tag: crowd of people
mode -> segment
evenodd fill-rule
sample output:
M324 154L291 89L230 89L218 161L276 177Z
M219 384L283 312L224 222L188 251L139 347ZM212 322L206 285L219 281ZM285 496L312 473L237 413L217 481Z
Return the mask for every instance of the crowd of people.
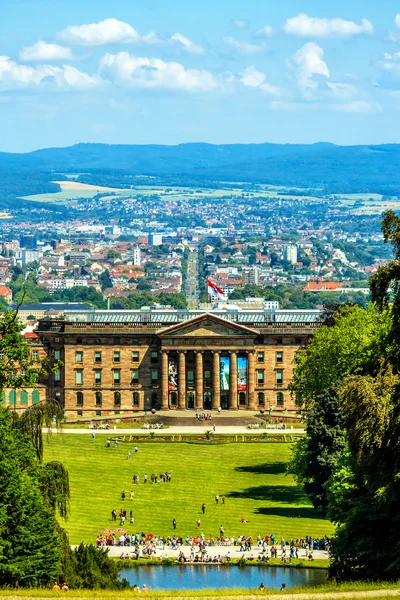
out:
M118 537L115 532L107 535L100 535L96 540L96 545L101 548L109 546L118 546L131 548L132 559L156 557L162 560L162 553L168 549L179 551L178 562L203 562L207 563L230 562L231 558L230 549L227 553L211 556L208 552L208 548L219 547L231 547L236 552L242 553L240 558L244 560L266 562L274 558L279 558L285 563L300 558L300 550L305 550L303 557L313 561L313 550L329 550L329 539L326 535L322 538L307 537L288 541L283 538L278 542L273 534L262 536L258 535L255 541L249 536L230 537L223 535L206 539L204 535L196 536L171 536L165 537L142 533L128 534L121 531ZM129 553L123 550L119 558L125 559L130 558Z
M212 414L210 413L197 413L196 411L195 415L195 419L204 422L202 421L207 421L211 422L213 419Z
M162 423L144 423L142 427L142 429L148 430L157 429L162 429L164 428L164 424Z

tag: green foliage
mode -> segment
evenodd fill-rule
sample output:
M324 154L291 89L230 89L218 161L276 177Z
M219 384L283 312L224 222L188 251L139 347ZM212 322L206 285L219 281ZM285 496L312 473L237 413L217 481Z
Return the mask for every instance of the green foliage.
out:
M71 561L73 566L74 574L70 583L73 588L94 589L124 589L130 587L126 580L118 581L119 570L117 562L109 558L107 549L98 549L93 545L84 545L82 542L72 553Z
M312 406L305 415L307 437L299 441L295 447L292 459L288 466L288 472L292 473L298 482L303 485L305 491L310 498L315 508L327 509L328 504L325 486L342 454L346 444L344 432L344 419L340 409L336 389L332 387L314 396Z
M356 306L350 307L346 306L339 308L334 317L334 327L324 326L316 330L308 346L297 354L295 358L295 369L291 388L307 405L312 402L315 395L323 392L336 383L341 381L346 375L354 372L363 367L366 362L374 362L377 353L383 352L390 323L389 315L385 312L381 314L371 306L366 310Z
M26 343L21 333L23 326L19 321L15 311L8 310L1 315L0 320L0 391L9 388L17 389L23 387L35 387L40 375L45 373L46 361L37 362L32 360L31 349Z
M109 249L106 256L107 260L116 259L120 259L122 258L120 253L114 249Z
M53 512L47 507L40 490L40 465L33 449L26 435L13 426L12 414L7 410L0 407L0 585L20 585L26 587L46 586L56 577L60 559L60 546L56 531L56 520Z

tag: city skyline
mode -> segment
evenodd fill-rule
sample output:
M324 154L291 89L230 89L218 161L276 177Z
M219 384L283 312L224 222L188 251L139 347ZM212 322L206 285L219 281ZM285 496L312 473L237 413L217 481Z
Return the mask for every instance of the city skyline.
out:
M0 60L0 124L3 133L0 151L22 152L48 146L66 146L81 142L140 144L150 143L171 144L199 141L214 143L284 142L305 143L327 141L339 144L394 143L400 140L396 119L400 105L400 13L394 1L378 7L372 1L347 3L341 0L332 7L323 7L313 0L291 0L280 6L235 0L214 5L208 0L197 6L177 0L130 3L124 0L112 7L102 0L85 2L84 6L74 0L66 4L44 0L4 2L0 30L3 41Z

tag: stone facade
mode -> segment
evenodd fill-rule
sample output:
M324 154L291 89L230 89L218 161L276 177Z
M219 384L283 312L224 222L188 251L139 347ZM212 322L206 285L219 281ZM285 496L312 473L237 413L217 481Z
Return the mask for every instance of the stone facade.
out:
M210 313L179 311L144 313L140 311L89 311L80 313L65 313L64 319L51 319L40 321L38 331L45 352L53 359L60 359L63 364L58 375L49 375L46 384L47 396L62 401L68 417L123 414L152 409L173 410L226 410L282 408L292 411L297 409L295 400L288 389L293 370L293 359L299 348L305 344L319 323L319 311L250 311L246 313Z

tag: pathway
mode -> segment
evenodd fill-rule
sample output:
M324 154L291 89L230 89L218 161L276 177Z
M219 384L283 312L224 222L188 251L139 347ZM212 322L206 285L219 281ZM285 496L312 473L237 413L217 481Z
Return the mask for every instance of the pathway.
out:
M190 426L171 426L165 429L155 430L128 428L119 428L114 429L112 425L109 430L82 428L83 429L68 428L68 426L62 428L61 432L65 434L92 434L93 430L96 434L105 434L109 436L122 435L128 434L148 436L153 431L155 435L184 434L200 434L212 429L212 423L204 423ZM305 429L290 429L290 425L286 430L278 429L265 429L251 430L244 426L218 426L217 423L215 434L251 434L260 435L265 433L273 435L280 434L301 434L305 433ZM58 433L59 430L52 428L50 433ZM45 427L44 432L49 431Z

